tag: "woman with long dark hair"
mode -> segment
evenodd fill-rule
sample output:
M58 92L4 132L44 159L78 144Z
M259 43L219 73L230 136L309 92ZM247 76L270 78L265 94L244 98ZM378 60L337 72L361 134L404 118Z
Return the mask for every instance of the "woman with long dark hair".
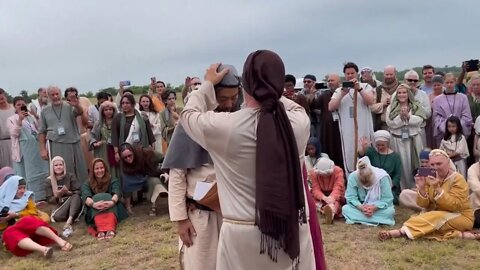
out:
M123 205L119 200L121 196L121 190L119 181L111 177L108 167L105 161L97 158L93 160L90 169L90 176L87 182L82 185L82 200L86 207L85 221L89 227L88 232L97 237L98 240L109 239L113 238L116 234L116 227L117 223L128 217L128 216Z
M161 174L163 173L159 165L162 159L162 155L151 148L134 147L127 143L125 143L120 146L120 154L122 161L122 183L127 211L133 215L131 199L131 193L146 189L147 189L147 199L149 199L152 204L149 215L156 216L156 200L161 193L166 194L167 192L160 179Z
M162 152L162 123L160 115L160 112L156 111L155 107L150 96L146 95L142 95L139 100L139 105L140 103L139 109L144 116L149 120L153 134L155 137L155 142L153 146L154 150L159 151L157 152Z
M139 145L143 147L149 147L155 142L155 138L153 134L149 120L144 118L135 108L135 100L133 96L129 94L125 94L120 100L122 109L122 112L115 117L112 124L112 145L114 146L115 158L119 163L120 157L118 150L120 145L126 142L132 145Z
M469 152L467 142L464 134L463 134L461 122L459 118L455 116L451 116L447 118L444 137L441 142L439 149L443 150L449 155L450 159L454 162L457 172L461 173L466 178L467 169L466 160L469 156Z

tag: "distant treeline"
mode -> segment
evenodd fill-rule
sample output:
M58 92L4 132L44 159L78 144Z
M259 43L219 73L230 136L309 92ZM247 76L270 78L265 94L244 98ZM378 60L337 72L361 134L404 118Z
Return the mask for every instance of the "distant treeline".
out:
M84 96L88 98L94 98L96 93L102 91L110 93L115 96L119 90L113 87L108 88L100 89L94 92L90 91L83 92L80 88L80 96ZM454 73L457 77L461 71L461 67L451 66L445 66L443 67L435 67L435 71L441 71L445 73ZM37 90L28 91L23 89L20 93L20 96L24 97L27 103L30 103L32 99L36 99L38 97ZM129 87L136 95L147 94L150 86L145 84L144 86L133 86ZM176 92L180 92L184 85L182 84L176 87L172 86L171 84L167 83L167 89L170 89ZM411 69L406 69L401 71L398 71L397 78L403 80L405 73ZM382 81L383 79L383 71L374 72L377 80ZM414 67L413 69L422 77L422 67ZM13 97L8 94L8 89L4 89L7 90L7 96L10 103Z

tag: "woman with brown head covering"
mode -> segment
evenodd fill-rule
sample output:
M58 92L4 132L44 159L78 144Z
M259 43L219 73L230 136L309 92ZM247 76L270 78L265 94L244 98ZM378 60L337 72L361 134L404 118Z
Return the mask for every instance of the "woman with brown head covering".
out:
M305 224L309 213L305 206L304 189L300 163L310 133L310 120L302 107L282 96L285 72L283 62L277 54L265 50L255 52L249 55L244 66L243 81L245 92L245 106L242 110L232 113L217 113L212 111L217 107L214 86L228 73L227 69L218 72L219 63L212 65L207 71L204 82L198 91L192 93L181 115L181 123L188 135L209 152L215 165L220 202L224 219L220 235L217 257L217 269L243 269L323 269L316 267L309 224Z

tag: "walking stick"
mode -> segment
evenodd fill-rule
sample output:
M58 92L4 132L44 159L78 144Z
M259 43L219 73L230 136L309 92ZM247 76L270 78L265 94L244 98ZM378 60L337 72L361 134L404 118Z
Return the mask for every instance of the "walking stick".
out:
M353 107L353 111L354 129L354 168L356 168L357 161L358 155L358 119L357 111L358 95L358 91L354 89Z

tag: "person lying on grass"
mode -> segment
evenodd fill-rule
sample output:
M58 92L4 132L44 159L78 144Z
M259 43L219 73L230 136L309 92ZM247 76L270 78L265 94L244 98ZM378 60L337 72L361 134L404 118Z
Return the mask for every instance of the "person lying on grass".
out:
M47 214L37 210L33 197L33 192L26 190L26 180L19 176L15 175L10 177L0 186L0 207L1 211L0 224L4 226L8 225L3 234L2 240L7 250L16 256L25 256L33 252L40 252L47 258L51 258L53 254L53 248L49 246L55 243L60 246L62 251L70 251L73 247L73 245L59 237L55 229L49 226L47 222L49 218Z

